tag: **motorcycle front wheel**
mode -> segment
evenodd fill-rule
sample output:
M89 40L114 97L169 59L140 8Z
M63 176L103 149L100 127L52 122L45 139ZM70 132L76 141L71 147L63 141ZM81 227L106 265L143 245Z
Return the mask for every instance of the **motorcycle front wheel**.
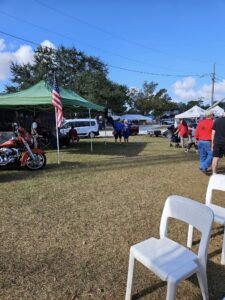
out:
M34 155L34 159L33 160L31 156L28 156L26 163L26 168L30 170L39 170L43 168L46 164L46 156L44 154L40 154L40 153L38 154L32 154Z

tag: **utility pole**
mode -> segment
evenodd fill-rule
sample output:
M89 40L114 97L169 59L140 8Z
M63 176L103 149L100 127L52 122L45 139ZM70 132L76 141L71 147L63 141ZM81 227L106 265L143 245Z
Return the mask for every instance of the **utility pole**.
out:
M212 86L211 97L211 101L210 106L213 106L214 98L214 90L215 76L215 63L213 64L212 77Z

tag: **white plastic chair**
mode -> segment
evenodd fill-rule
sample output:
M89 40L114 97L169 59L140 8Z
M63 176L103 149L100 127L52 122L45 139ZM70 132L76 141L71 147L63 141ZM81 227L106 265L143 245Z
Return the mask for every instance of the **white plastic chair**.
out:
M225 175L217 174L215 174L210 177L206 194L206 205L211 208L214 213L214 222L215 222L224 226L224 235L222 248L221 263L221 264L225 264L225 208L214 204L212 204L212 196L213 190L225 191ZM190 249L192 245L193 231L193 226L189 226L188 237L187 245Z
M151 238L130 247L130 252L128 273L126 295L126 300L130 300L132 295L132 288L135 259L142 263L146 267L160 277L163 281L167 281L167 300L175 299L176 287L179 282L191 276L196 272L203 297L203 299L208 299L208 290L206 270L207 256L208 246L212 223L213 223L213 212L205 205L184 197L174 195L167 198L161 219L160 230L160 239ZM167 237L168 218L171 217L183 221L196 227L202 234L198 254L198 256L190 250L178 243L172 240Z

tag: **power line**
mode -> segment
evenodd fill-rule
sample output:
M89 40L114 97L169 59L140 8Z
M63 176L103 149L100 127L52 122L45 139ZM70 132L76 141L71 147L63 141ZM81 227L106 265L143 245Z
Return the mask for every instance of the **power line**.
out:
M154 76L174 77L197 77L202 78L207 76L210 74L187 74L176 74L178 75L172 74L166 74L152 73L150 72L137 70L125 68L123 67L115 66L108 64L105 65L112 68L114 68L126 71L143 74ZM0 30L0 33L14 38L20 40L25 41L32 44L39 46L41 46L40 43L35 42L15 35L10 34Z
M216 80L222 81L225 80L225 78L224 77L217 74L216 75Z
M36 42L34 42L30 40L25 39L11 34L1 31L0 32L0 33L14 38L20 40L27 42L31 44L33 44L39 46L40 46L40 44Z
M72 19L80 23L84 24L88 26L106 34L117 39L119 39L126 42L130 44L133 44L140 47L154 52L164 54L162 55L170 56L171 58L172 55L158 49L155 49L143 44L133 41L121 36L108 31L86 21L69 14L57 8L51 6L39 0L32 0L35 2L53 11L57 12L57 13L67 17L68 18ZM206 61L203 61L195 59L188 59L182 56L177 55L173 55L173 57L175 57L188 60L191 61L196 61L204 63L206 63Z
M139 73L144 74L155 76L173 77L197 77L202 78L208 76L209 74L179 74L180 75L176 74L168 74L152 73L150 72L137 70L125 68L117 66L112 66L114 65L107 64L108 67L114 68L131 72Z
M103 52L108 53L115 56L131 61L140 63L145 64L146 64L145 62L122 56L122 55L109 51L105 49L100 48L78 40L74 40L74 39L65 35L54 31L38 25L24 20L2 11L0 11L0 13L5 15L9 17L24 23L35 27L42 30L52 33L58 36L72 41L78 43L83 44L91 48L102 51Z
M162 66L157 66L147 63L144 61L139 60L127 57L124 56L114 52L104 49L91 45L85 42L79 41L81 40L76 40L63 34L57 32L44 27L27 21L18 17L12 15L6 12L2 11L0 11L0 13L6 16L21 22L25 23L25 24L33 26L41 30L51 33L60 37L63 38L70 40L74 42L82 44L89 47L90 48L96 49L114 56L119 57L126 60L134 62L139 63L146 65L147 64L151 66L157 67L157 68L170 70L169 68L161 67Z

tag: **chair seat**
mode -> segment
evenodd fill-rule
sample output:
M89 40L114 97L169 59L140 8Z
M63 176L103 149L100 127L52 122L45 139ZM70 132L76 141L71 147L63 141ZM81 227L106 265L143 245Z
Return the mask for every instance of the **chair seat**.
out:
M214 214L214 220L215 222L220 224L225 225L225 208L222 207L217 205L211 204L207 204L207 206L211 208L213 210Z
M198 268L196 261L197 257L194 253L178 243L167 238L158 239L154 238L150 238L131 247L131 250L135 258L161 278L161 279L165 281L172 277L175 280L185 278L196 272Z

